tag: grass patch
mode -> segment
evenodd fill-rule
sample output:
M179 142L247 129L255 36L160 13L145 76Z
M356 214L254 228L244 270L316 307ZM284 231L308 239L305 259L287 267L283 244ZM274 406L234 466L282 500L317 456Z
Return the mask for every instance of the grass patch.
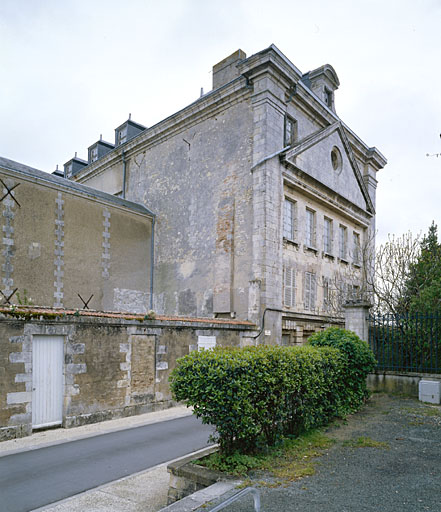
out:
M439 406L434 406L426 404L424 404L419 407L408 408L404 408L404 411L410 414L418 416L439 417L441 417L441 407Z
M388 443L374 440L368 437L363 436L356 439L345 440L342 444L344 446L354 448L360 448L367 447L376 448L389 449L390 447Z
M414 426L420 426L426 424L431 424L434 420L437 424L441 419L441 407L437 406L427 405L423 405L419 407L408 408L404 408L404 412L411 416L411 418L408 423L409 425Z
M198 464L236 476L246 476L251 471L265 471L275 480L269 481L263 480L253 483L268 487L276 487L315 473L315 465L313 459L319 456L335 442L318 430L313 430L293 439L286 439L276 447L272 448L268 452L255 455L245 455L237 453L227 457L223 457L217 452L197 461ZM246 480L243 484L250 485L251 480Z
M419 410L419 413L429 417L441 417L441 407L427 406L425 406L425 407Z

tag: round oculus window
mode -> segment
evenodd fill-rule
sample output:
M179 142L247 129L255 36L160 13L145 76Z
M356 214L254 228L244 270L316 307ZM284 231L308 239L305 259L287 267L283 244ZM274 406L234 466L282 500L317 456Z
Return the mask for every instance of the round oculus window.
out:
M340 171L342 167L342 157L340 151L337 147L334 147L331 152L331 158L332 168L336 171Z

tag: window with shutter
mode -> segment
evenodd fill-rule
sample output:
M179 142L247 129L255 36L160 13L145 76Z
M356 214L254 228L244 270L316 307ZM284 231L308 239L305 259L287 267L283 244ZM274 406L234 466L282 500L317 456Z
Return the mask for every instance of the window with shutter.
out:
M332 220L326 217L324 219L324 252L330 255L332 254Z
M339 227L339 257L344 260L346 260L347 256L347 229L345 226L341 225Z
M293 241L296 240L296 233L297 225L296 227L297 219L297 207L296 202L288 199L284 199L283 224L283 236L285 239Z
M304 309L309 310L314 310L316 302L316 274L309 272L305 272L305 278L304 301Z
M355 264L359 264L360 262L360 254L361 252L360 247L361 249L360 240L360 236L357 232L353 232L353 260Z
M284 268L284 305L288 307L295 307L295 271L294 267L286 265Z
M316 221L315 216L315 211L311 210L307 208L306 211L306 237L305 242L307 247L313 248L316 246L315 235L315 225Z

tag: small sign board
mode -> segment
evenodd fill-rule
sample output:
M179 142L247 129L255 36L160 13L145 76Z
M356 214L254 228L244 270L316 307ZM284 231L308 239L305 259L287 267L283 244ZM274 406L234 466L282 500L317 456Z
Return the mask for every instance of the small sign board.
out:
M206 349L206 350L215 348L216 344L216 336L198 336L198 350Z

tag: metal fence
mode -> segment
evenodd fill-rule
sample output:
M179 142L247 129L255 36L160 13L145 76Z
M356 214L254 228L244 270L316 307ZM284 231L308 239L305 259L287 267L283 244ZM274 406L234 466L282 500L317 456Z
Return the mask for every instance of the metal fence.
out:
M407 315L386 314L379 316L370 316L369 321L369 343L378 361L377 369L397 371L434 373L441 373L441 315L423 315L419 314Z

